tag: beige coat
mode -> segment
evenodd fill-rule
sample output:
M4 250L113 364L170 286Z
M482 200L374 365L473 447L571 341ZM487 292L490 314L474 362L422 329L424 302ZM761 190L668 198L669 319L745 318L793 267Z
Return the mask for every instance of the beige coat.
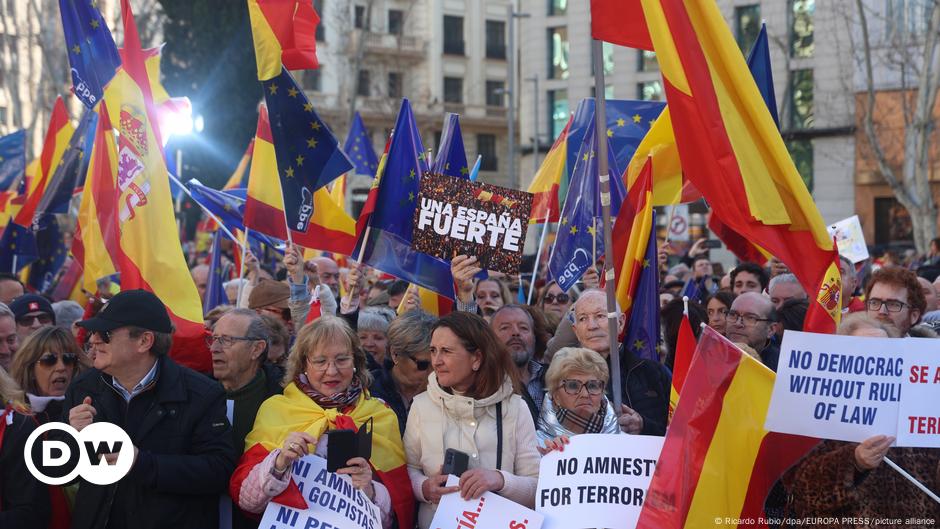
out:
M436 375L431 373L427 391L415 397L409 413L404 439L407 460L414 493L420 503L418 528L425 529L429 528L438 504L429 504L422 494L422 485L428 476L438 474L442 465L445 449L453 448L470 454L469 469L479 468L496 469L497 432L496 421L496 403L502 402L503 424L503 450L501 471L506 485L496 493L511 500L533 508L538 477L540 457L536 449L535 427L530 412L520 396L513 394L511 382L508 378L495 394L480 400L448 393L438 385Z

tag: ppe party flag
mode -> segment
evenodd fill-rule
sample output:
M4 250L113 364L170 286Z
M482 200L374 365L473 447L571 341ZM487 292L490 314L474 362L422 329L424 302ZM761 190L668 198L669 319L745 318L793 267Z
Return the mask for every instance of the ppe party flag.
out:
M59 0L59 4L65 40L68 50L68 57L71 69L72 91L87 109L93 109L102 96L104 87L114 76L121 63L120 57L111 33L95 3L84 0Z
M616 297L621 309L629 317L647 259L649 243L652 237L655 252L655 238L649 234L654 233L652 195L652 163L649 159L643 172L630 190L620 209L620 214L614 224L612 232L613 253L615 262L614 267L616 278Z
M217 306L228 303L228 299L223 286L224 281L223 270L221 263L221 239L225 236L222 230L217 230L213 238L213 243L210 258L209 272L203 304L203 310L206 314Z
M224 190L243 188L247 188L248 184L248 180L250 163L253 152L254 140L252 139L249 143L235 170L223 187Z
M387 155L374 183L358 223L359 237L354 255L360 257L359 261L384 272L426 288L454 300L453 282L449 262L412 250L412 238L420 181L426 169L424 150L415 122L410 103L406 97L402 102Z
M360 114L356 112L344 145L343 149L355 167L355 174L360 175L374 176L378 166L378 158L372 145L371 141Z
M248 0L248 8L253 39L259 80L264 81L280 75L282 67L292 70L314 69L318 67L316 52L316 26L321 21L311 2L299 0Z
M561 186L567 175L566 164L568 131L572 120L570 116L567 124L558 136L533 179L527 191L533 195L532 209L530 215L530 222L558 222L560 215L560 207L562 190Z
M659 356L657 349L660 331L659 269L657 262L657 250L655 228L655 211L648 211L652 218L647 236L646 252L642 260L638 262L635 271L638 277L636 286L630 297L632 305L629 309L629 314L624 341L624 346L636 357L658 362ZM647 214L642 209L640 215Z
M599 40L623 46L653 51L653 46L648 28L639 2L624 2L620 0L591 0L590 4L591 16L591 35L593 39Z
M26 131L22 129L0 138L0 192L8 191L12 186L16 178L25 173L26 165Z
M210 358L205 345L202 306L196 287L187 267L178 236L151 84L145 62L147 57L141 47L129 0L121 0L125 40L121 55L123 66L106 88L104 97L111 122L118 124L117 169L115 192L111 199L117 206L117 218L120 225L119 251L115 260L120 273L122 290L141 289L151 291L164 302L176 328L173 347L170 354L176 361L199 371L211 371Z
M735 51L737 45L718 7L712 2L684 2L680 0L643 0L642 5L660 66L683 170L723 223L736 233L781 259L797 277L807 293L821 293L839 289L839 277L830 273L835 249L822 218L793 163L771 115L743 57ZM824 326L811 329L816 332L833 332L840 318L839 304L822 303L810 303L809 313L821 310L830 317Z
M763 428L776 375L758 360L743 352L707 325L703 330L681 391L679 401L666 434L664 445L637 524L637 529L696 529L715 526L715 520L736 519L764 519L764 501L775 481L818 443L817 439L767 431Z
M469 179L470 168L466 156L458 115L453 113L447 113L444 119L444 125L441 137L440 149L433 161L431 172L460 178Z

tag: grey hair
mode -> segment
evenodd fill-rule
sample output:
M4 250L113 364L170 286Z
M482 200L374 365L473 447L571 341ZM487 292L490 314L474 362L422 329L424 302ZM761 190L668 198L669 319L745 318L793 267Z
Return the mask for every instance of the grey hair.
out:
M429 350L432 330L438 318L419 310L411 310L396 318L389 326L387 332L387 351L412 357L417 354Z
M572 306L572 311L576 311L578 304L582 302L582 300L587 298L588 294L596 292L602 295L606 299L606 291L598 288L590 288L582 292ZM618 315L623 313L621 306L619 301L615 303L616 311Z
M395 316L393 312L389 309L370 307L360 311L358 317L358 323L357 330L368 331L373 331L385 333L387 332L391 321Z
M237 316L245 317L249 320L249 324L246 330L246 337L266 342L265 343L265 353L271 342L270 330L263 319L255 310L244 308L234 308L225 313L222 317ZM264 358L266 355L262 355Z
M63 300L52 303L52 305L58 327L70 330L74 322L81 320L84 314L84 310L80 304L72 300Z
M9 317L15 319L15 315L9 307L5 303L0 303L0 317Z
M775 285L782 283L789 283L796 284L802 286L796 276L792 273L786 273L777 275L770 279L768 286L768 292L773 289Z

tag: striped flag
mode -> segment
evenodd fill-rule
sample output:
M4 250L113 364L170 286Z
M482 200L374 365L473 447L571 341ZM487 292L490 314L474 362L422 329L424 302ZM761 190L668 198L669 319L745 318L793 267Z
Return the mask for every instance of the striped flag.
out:
M673 415L693 357L697 343L689 318L688 311L688 304L685 304L676 342L676 349L674 353L673 372L670 396L669 411L668 415L670 422Z
M558 222L560 217L560 208L561 200L560 195L562 182L567 176L566 166L568 149L567 144L568 133L572 118L569 117L568 122L555 141L532 181L527 191L534 195L530 215L530 223L543 222L547 219L550 222Z
M247 0L259 80L263 81L278 76L281 72L281 66L291 70L314 69L318 67L316 52L316 27L321 21L310 1L292 0Z

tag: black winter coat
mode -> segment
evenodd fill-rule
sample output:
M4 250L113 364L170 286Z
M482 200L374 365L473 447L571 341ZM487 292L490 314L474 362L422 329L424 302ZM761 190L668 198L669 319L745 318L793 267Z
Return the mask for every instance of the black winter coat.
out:
M621 344L620 350L621 364L621 376L623 383L622 402L640 414L643 418L643 428L640 434L663 436L666 430L671 381L671 375L667 368L660 363L638 358ZM608 397L611 390L608 386Z
M24 458L24 451L26 440L36 427L36 423L30 417L13 412L11 424L4 424L5 428L0 446L0 528L26 528L30 527L43 528L48 524L50 515L48 486L40 482L29 473ZM6 422L6 418L2 416L3 408L0 406L0 421Z

